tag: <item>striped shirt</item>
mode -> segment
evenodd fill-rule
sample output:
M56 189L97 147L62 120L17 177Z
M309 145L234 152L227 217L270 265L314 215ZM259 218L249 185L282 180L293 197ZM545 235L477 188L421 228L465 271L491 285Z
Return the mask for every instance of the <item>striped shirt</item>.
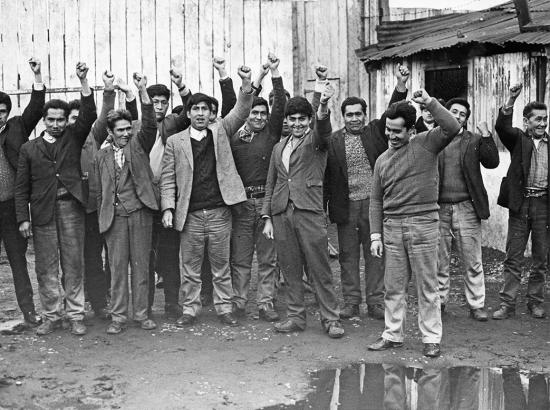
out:
M527 189L546 190L548 187L548 141L547 137L541 138L537 144L533 138L533 147L527 184Z

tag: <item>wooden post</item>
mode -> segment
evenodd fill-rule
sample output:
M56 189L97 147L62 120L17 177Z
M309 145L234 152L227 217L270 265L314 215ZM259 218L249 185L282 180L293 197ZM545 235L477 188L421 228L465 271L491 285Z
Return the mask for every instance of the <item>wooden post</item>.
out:
M531 23L531 19L529 7L528 0L514 0L514 2L517 14L519 27L521 32L525 32L525 26L530 23Z

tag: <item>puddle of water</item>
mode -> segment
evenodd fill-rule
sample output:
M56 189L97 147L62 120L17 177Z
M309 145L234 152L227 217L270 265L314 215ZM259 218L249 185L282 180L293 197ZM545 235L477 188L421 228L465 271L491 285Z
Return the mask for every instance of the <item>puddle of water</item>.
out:
M311 374L311 386L313 390L306 398L292 405L281 405L263 408L265 410L286 409L373 410L550 410L550 374L532 373L509 367L495 368L462 367L444 368L419 368L388 364L370 364L362 363L343 368L317 371Z

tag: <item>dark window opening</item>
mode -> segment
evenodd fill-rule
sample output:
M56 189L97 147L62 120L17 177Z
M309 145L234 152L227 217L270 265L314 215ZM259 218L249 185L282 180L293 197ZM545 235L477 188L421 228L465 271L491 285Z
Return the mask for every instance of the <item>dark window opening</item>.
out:
M425 75L425 88L429 95L437 98L441 98L447 101L452 98L467 98L468 90L468 67L459 67L457 68L436 69L430 70L426 70Z

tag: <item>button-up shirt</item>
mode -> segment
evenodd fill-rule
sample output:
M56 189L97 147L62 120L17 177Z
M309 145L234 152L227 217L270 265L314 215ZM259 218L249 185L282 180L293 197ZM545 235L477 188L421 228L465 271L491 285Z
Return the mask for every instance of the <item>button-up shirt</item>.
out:
M198 130L192 127L190 129L190 137L197 141L201 141L203 139L207 136L207 132L206 129L202 130Z
M546 136L539 139L532 138L533 143L533 147L527 184L527 188L542 190L546 190L548 187L548 137Z

